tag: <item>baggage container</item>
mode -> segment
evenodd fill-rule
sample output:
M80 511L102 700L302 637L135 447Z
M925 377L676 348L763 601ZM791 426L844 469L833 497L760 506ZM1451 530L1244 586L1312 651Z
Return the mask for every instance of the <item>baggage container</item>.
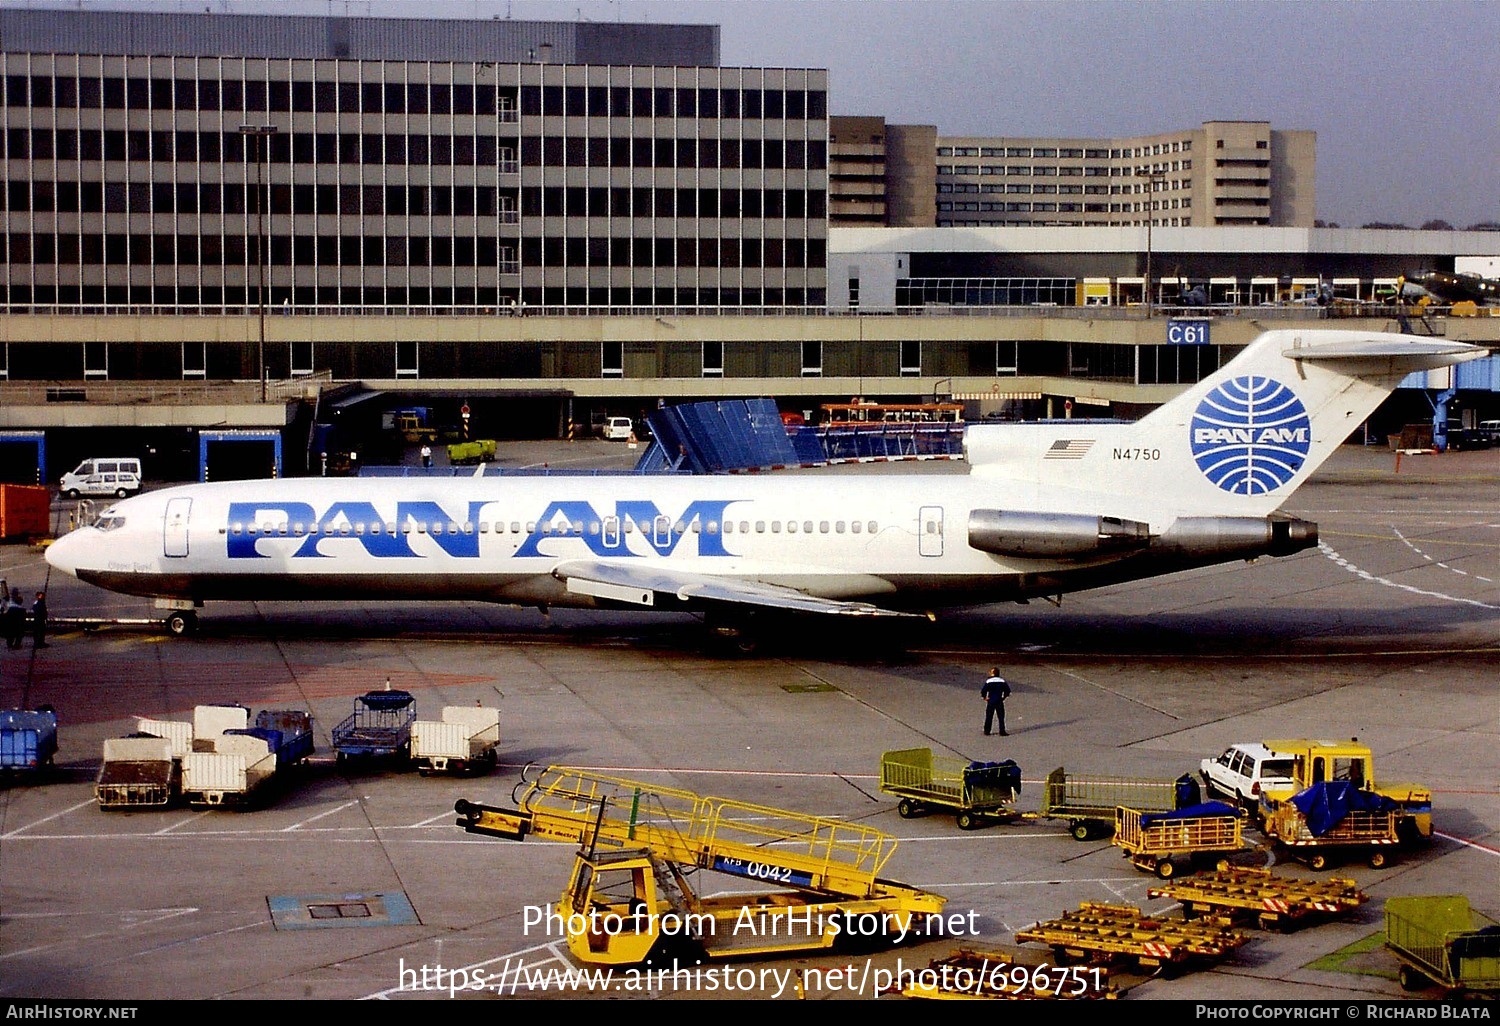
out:
M224 734L210 740L214 750L189 752L182 760L182 793L189 803L196 806L248 806L254 799L258 791L271 781L276 771L276 757L267 740L246 734Z
M449 462L454 465L471 464L491 461L496 457L497 443L493 440L486 439L449 444L447 448Z
M38 538L50 535L50 489L44 486L12 484L0 484L0 539Z
M50 706L43 706L35 710L12 710L0 711L0 771L26 771L39 773L51 767L57 748L57 716Z
M278 768L285 768L302 763L314 753L314 736L312 732L312 717L299 710L266 710L257 714L253 731L276 731L280 737L274 747L277 755Z
M125 738L107 739L104 743L103 760L95 788L96 800L102 809L164 808L173 804L180 795L180 760L174 757L172 740L161 737L138 736Z
M237 704L228 703L224 704L207 704L195 706L193 721L193 751L213 751L212 739L229 730L242 730L250 726L250 716L248 708Z
M1500 991L1500 924L1472 908L1465 895L1440 895L1436 896L1393 896L1385 902L1386 946L1397 957L1399 981L1404 990L1415 991L1436 983L1448 996L1493 995Z
M171 753L173 758L179 759L193 750L194 723L185 721L162 720L144 717L136 717L136 734L144 734L169 740L171 744Z
M448 706L443 709L441 721L414 721L411 728L410 756L423 775L433 772L475 773L488 772L496 766L499 737L499 709L492 707L468 706Z

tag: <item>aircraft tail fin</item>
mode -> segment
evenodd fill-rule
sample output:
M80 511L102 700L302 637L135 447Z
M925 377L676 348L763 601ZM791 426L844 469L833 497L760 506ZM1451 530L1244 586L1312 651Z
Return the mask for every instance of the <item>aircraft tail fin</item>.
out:
M1263 333L1222 368L1135 423L1048 422L1011 436L1003 426L972 431L966 441L974 472L1033 487L1039 504L1066 491L1096 495L1103 514L1153 520L1175 516L1264 517L1272 513L1360 426L1406 375L1485 356L1485 348L1446 340L1389 333L1343 330L1274 330Z

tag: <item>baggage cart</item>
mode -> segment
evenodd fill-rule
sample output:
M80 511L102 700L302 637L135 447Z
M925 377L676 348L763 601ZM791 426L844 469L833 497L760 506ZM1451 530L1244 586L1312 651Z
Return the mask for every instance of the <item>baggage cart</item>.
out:
M57 748L57 717L52 707L44 705L35 710L0 710L0 770L7 774L18 771L40 774L51 767Z
M304 763L313 753L315 748L311 716L300 710L265 710L257 714L252 730L273 741L272 747L276 754L278 770ZM273 733L280 736L273 738Z
M1437 896L1395 896L1385 902L1386 946L1398 960L1398 977L1403 990L1416 991L1436 983L1448 996L1493 995L1500 991L1500 924L1472 908L1465 895L1441 895Z
M181 757L174 754L172 739L143 734L104 740L103 759L95 787L95 798L101 809L157 809L171 807L180 796L181 770Z
M353 712L332 729L331 735L337 763L343 764L349 759L387 757L405 763L409 758L411 728L416 716L414 696L404 690L387 690L369 692L356 698Z
M1173 780L1128 778L1109 776L1069 774L1060 766L1046 777L1039 818L1065 819L1074 838L1080 841L1111 834L1114 828L1116 808L1123 806L1147 812L1165 812L1201 803L1201 793L1197 782L1188 774Z
M1371 868L1382 868L1400 842L1399 826L1403 813L1396 802L1375 793L1354 788L1346 782L1314 784L1285 802L1278 802L1267 807L1263 828L1268 838L1314 870L1323 870L1335 859L1351 855L1362 856Z
M416 721L412 724L410 747L411 758L423 776L433 772L482 773L491 771L497 763L496 751L499 741L499 709L494 707L468 706L448 706L443 709L441 721Z
M953 810L960 829L976 829L988 823L1022 818L1012 807L1020 791L1020 770L1013 761L994 763L975 763L965 759L934 754L930 748L887 751L882 757L880 791L899 797L898 814L904 818L920 815L933 809Z
M1133 961L1145 970L1169 974L1194 961L1218 961L1246 942L1248 935L1220 924L1167 919L1145 914L1138 907L1085 902L1075 911L1015 933L1017 943L1033 942L1051 946L1055 964L1062 965L1077 959L1100 965L1118 961Z
M1209 802L1172 812L1154 813L1123 807L1117 809L1113 843L1121 848L1136 867L1168 880L1177 872L1179 859L1183 857L1196 861L1237 851L1244 847L1242 831L1245 814L1243 810L1221 802Z
M1232 866L1221 864L1214 873L1193 877L1148 890L1148 896L1170 898L1181 903L1184 918L1206 917L1230 925L1253 918L1262 929L1287 929L1309 920L1331 918L1351 912L1366 902L1369 898L1351 879L1333 878L1312 881L1274 875L1268 869Z

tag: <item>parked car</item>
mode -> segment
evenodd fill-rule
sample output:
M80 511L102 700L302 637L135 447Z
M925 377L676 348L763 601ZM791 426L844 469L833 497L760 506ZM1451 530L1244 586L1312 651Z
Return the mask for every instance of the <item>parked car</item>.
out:
M600 430L602 438L606 440L616 440L625 441L630 439L633 434L633 423L629 417L607 417Z
M1258 809L1262 791L1268 788L1293 788L1293 756L1276 752L1257 742L1232 744L1219 757L1201 760L1200 772L1209 797L1217 795L1252 810Z

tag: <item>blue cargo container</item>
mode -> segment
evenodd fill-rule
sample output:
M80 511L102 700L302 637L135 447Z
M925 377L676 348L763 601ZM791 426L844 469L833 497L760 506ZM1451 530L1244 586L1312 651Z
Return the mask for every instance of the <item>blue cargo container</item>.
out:
M15 770L40 771L51 766L57 747L57 717L51 706L42 706L35 710L12 710L0 711L0 770L7 771Z

